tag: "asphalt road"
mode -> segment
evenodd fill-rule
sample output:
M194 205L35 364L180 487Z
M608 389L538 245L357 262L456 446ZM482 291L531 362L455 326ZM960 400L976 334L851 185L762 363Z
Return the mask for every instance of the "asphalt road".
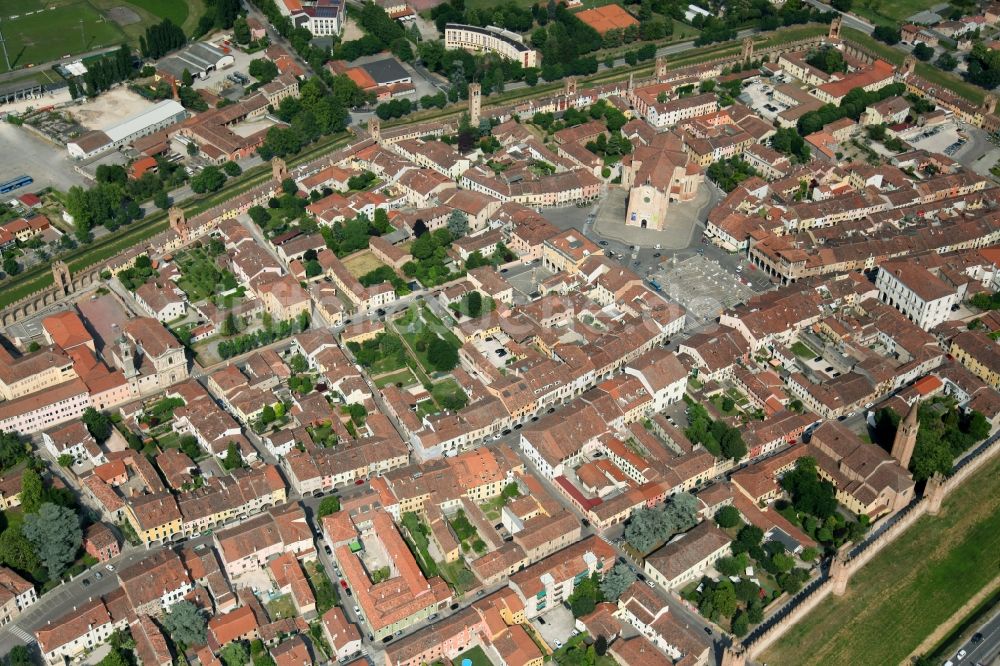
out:
M956 664L964 664L988 666L991 664L1000 663L1000 609L994 613L992 617L979 627L976 632L955 654L950 656L950 660ZM967 653L959 660L957 656L963 652ZM977 635L980 640L974 640Z
M843 18L843 26L850 27L869 34L873 32L875 26L862 19L853 15L841 12L835 9L831 6L818 0L805 0L809 4L822 11L839 13Z

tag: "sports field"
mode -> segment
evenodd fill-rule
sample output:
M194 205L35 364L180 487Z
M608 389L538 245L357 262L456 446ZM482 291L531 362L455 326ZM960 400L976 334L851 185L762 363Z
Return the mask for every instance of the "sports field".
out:
M819 607L790 629L778 643L760 657L760 661L779 666L809 663L813 666L855 664L875 666L900 664L929 635L956 612L985 585L997 575L997 555L1000 551L1000 457L990 462L968 479L946 499L939 516L924 516L894 542L886 547L853 577L843 598L830 596Z
M206 0L0 0L0 30L3 34L11 69L24 69L68 56L106 47L112 47L127 41L135 45L148 26L167 17L190 33L204 10ZM0 56L0 73L8 71L7 62Z
M66 4L56 4L52 8L36 9L32 12L10 13L9 0L3 0L4 18L0 24L6 44L6 49L11 69L18 69L41 64L67 55L120 44L125 38L123 32L115 23L106 19L90 4L82 1ZM6 61L0 61L0 71L8 71ZM33 4L33 0L29 0L28 5Z

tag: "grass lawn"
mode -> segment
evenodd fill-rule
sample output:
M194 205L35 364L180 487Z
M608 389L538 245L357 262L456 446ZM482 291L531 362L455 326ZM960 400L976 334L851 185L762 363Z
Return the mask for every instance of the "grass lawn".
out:
M290 595L281 595L265 605L269 616L273 620L295 617L296 612Z
M238 284L234 276L228 271L220 271L205 247L198 247L179 253L176 257L176 262L181 270L182 276L177 285L186 293L190 301L195 302L215 296L220 289L235 288Z
M438 563L439 571L442 576L453 588L458 595L461 595L477 585L477 580L472 572L468 569L463 560L460 559L453 562L446 563L442 562Z
M124 32L112 21L103 19L100 13L88 2L58 3L50 9L36 9L31 13L23 12L23 4L18 3L18 10L11 11L7 2L3 6L3 31L12 69L41 64L67 55L119 44L125 39ZM7 71L6 62L0 61L0 71ZM6 18L15 14L17 18Z
M385 265L373 256L369 250L362 250L345 258L343 262L345 266L352 275L359 278L364 275Z
M791 347L791 351L797 356L803 358L813 358L817 355L815 351L807 345L802 342L797 340Z
M457 338L427 306L418 306L414 304L409 309L407 313L394 322L395 328L407 343L409 353L427 374L438 372L429 361L426 349L422 352L416 349L417 338L422 330L427 327L458 349L461 345Z
M911 16L940 3L935 0L898 0L891 3L878 2L876 7L868 7L863 1L852 6L852 12L876 24L895 26L906 21Z
M478 645L460 654L453 659L452 663L458 666L462 666L464 658L471 660L472 666L493 666L491 661L487 657L481 647Z
M997 574L996 553L1000 552L1000 458L988 463L947 498L938 516L924 516L894 542L886 547L853 577L843 598L831 597L789 630L781 640L761 657L761 661L776 664L809 663L814 665L867 664L899 664L930 634L955 613Z
M395 372L381 376L374 380L377 387L381 388L390 384L397 384L401 383L404 387L412 385L418 382L412 373L407 367L399 372Z
M408 534L410 542L416 550L416 559L424 574L428 578L438 575L438 565L431 556L428 549L429 545L428 537L429 529L421 520L417 514L408 511L402 515L402 522Z
M431 393L437 403L443 408L447 408L446 403L453 403L461 402L463 406L468 402L468 398L462 389L454 379L448 378L434 385ZM461 407L449 407L453 410Z

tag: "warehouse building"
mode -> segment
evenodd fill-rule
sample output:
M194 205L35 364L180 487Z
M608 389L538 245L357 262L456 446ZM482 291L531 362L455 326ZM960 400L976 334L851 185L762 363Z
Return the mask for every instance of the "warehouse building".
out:
M86 133L66 145L70 156L82 160L91 158L112 150L116 150L131 143L137 139L154 133L187 118L187 113L181 104L174 100L164 100L145 110L107 128Z
M181 81L185 69L193 76L197 78L206 78L209 73L232 66L235 62L234 57L226 50L221 49L211 44L203 42L196 42L186 46L176 53L162 59L156 66L157 79L165 79L169 82Z

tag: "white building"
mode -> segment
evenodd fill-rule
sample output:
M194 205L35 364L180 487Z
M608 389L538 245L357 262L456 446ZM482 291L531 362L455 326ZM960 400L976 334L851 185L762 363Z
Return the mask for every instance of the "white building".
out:
M538 58L537 52L523 43L523 38L519 35L495 26L480 27L460 24L448 23L445 30L445 49L461 49L473 52L489 52L496 53L507 59L517 61L525 68L537 66Z
M173 282L168 281L162 284L156 281L150 281L137 288L133 293L135 300L149 315L164 323L165 323L186 315L187 303L185 295Z
M118 149L131 143L138 138L149 135L181 121L187 117L187 112L179 102L171 99L162 101L147 109L107 128L86 133L67 145L68 154L77 159L88 159L112 150Z
M710 566L730 551L731 538L710 520L705 520L689 531L681 535L646 558L644 570L648 577L669 591L698 578Z
M72 659L101 645L114 631L127 628L127 617L113 618L103 600L99 598L79 607L75 606L59 619L50 622L36 631L35 635L43 658L46 664L64 664L67 659Z
M306 27L315 37L330 36L339 36L342 30L346 11L345 0L317 0L300 2L296 0L277 0L276 4L282 14L289 17L295 27Z
M881 300L895 308L924 330L930 330L948 319L953 306L959 303L965 291L965 285L958 287L951 286L927 269L911 262L889 262L881 266L875 282Z

